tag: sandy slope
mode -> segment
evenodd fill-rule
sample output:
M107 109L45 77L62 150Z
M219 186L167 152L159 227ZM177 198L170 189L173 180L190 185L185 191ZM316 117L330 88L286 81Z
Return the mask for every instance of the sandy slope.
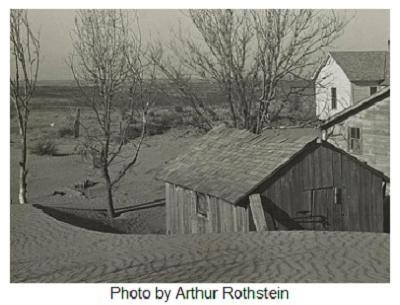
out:
M11 282L18 282L385 282L389 281L389 236L385 234L316 232L280 232L215 234L172 236L150 235L118 235L87 231L58 221L30 206L12 205L11 210Z

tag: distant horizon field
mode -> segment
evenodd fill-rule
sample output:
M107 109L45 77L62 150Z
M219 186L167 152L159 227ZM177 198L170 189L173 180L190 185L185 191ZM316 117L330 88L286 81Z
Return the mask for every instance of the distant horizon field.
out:
M315 107L314 89L308 86L309 83L302 80L284 80L276 93L277 109L281 108L280 114L278 115L277 119L293 118L297 121L308 121L316 118ZM34 109L76 107L90 107L84 99L84 95L76 84L74 80L40 80L32 97L31 106ZM191 101L180 93L175 87L168 84L168 80L159 78L153 98L154 103L152 108L166 109L177 106L191 108ZM212 81L193 79L193 93L204 103L211 107L215 111L217 107L225 109L226 97L224 92L220 89L218 84ZM129 98L127 90L122 90L115 94L115 108L124 108ZM283 108L279 105L284 102ZM92 89L88 93L93 94ZM258 101L258 96L254 98ZM10 111L13 112L13 106Z
M85 106L84 96L80 89L77 85L74 80L42 80L37 83L36 89L32 97L31 103L32 107L53 106L58 103L62 106ZM157 90L154 97L154 106L157 107L174 106L178 105L183 106L189 103L174 88L165 83L166 80L160 79ZM195 90L200 98L205 101L207 101L212 105L222 104L224 96L220 93L217 85L210 86L210 82L200 82L195 85ZM115 105L118 106L123 104L128 98L128 94L124 90L117 93L115 99Z

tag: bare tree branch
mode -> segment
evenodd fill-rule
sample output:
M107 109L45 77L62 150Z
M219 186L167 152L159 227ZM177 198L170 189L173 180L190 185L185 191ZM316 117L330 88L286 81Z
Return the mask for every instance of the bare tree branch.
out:
M75 28L72 35L74 49L74 53L70 58L69 64L75 80L85 99L90 105L95 114L101 133L97 134L89 134L82 150L94 153L100 164L107 191L108 212L110 217L115 217L113 197L113 191L116 186L136 162L145 136L147 111L150 105L143 94L143 82L149 65L145 60L145 53L142 47L140 28L132 29L132 17L129 12L118 10L80 10L75 19ZM112 140L112 135L116 133L112 128L114 121L113 112L116 94L129 90L129 96L134 92L141 92L138 101L130 97L129 106L132 110L137 106L141 117L142 127L138 144L134 145L127 162L123 164L117 175L113 177L110 170L118 157L122 157L123 148L127 143L125 139L126 132L130 122L126 122L125 127L120 132L120 139L116 146ZM92 96L87 93L88 89L94 91ZM137 14L134 18L138 26Z
M27 165L27 138L30 109L30 100L35 90L39 71L40 49L39 34L34 34L31 30L26 10L11 10L10 17L10 34L11 56L11 72L10 83L11 99L17 113L17 118L21 140L21 158L19 164L20 168L19 183L19 204L27 203L27 182L26 180L28 172Z

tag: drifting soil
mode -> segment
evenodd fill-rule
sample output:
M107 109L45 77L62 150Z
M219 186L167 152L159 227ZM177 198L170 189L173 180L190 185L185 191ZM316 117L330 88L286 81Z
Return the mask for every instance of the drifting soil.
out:
M84 209L57 207L39 205L35 206L40 209L48 215L53 217L58 220L65 222L78 227L102 232L113 233L136 234L165 234L166 230L165 225L165 209L164 202L161 202L150 207L136 207L132 208L127 211L121 210L116 211L122 214L115 218L108 218L106 210L90 209Z
M320 232L304 231L233 233L167 236L163 235L135 235L102 233L83 229L58 221L32 206L11 205L11 282L217 282L349 282L389 282L389 234L346 232Z

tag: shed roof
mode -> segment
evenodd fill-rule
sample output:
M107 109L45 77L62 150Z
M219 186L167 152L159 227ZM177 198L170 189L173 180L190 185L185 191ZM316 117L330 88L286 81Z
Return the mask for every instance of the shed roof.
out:
M270 132L258 136L246 130L240 130L226 127L222 125L213 129L194 143L188 151L169 163L157 176L158 179L173 183L198 192L209 194L235 204L239 201L284 164L290 160L309 143L314 141L316 137L314 133L299 135L291 138Z
M326 129L332 126L341 122L365 109L366 109L377 103L382 101L390 97L390 87L383 88L385 89L380 90L374 94L360 101L356 104L341 111L335 114L330 117L320 125L320 129Z
M246 130L231 129L221 125L216 127L199 139L184 153L168 163L166 167L157 174L156 178L174 184L199 192L211 195L234 204L238 203L270 178L309 147L316 147L322 145L348 155L351 159L372 171L387 181L389 180L384 174L366 164L353 156L325 141L317 145L317 138L313 132L309 131L302 135L298 134L296 138L291 138L269 132L258 136Z
M332 57L343 70L345 74L346 74L350 81L382 81L386 79L386 74L387 68L390 64L390 59L388 51L333 51L329 53Z

